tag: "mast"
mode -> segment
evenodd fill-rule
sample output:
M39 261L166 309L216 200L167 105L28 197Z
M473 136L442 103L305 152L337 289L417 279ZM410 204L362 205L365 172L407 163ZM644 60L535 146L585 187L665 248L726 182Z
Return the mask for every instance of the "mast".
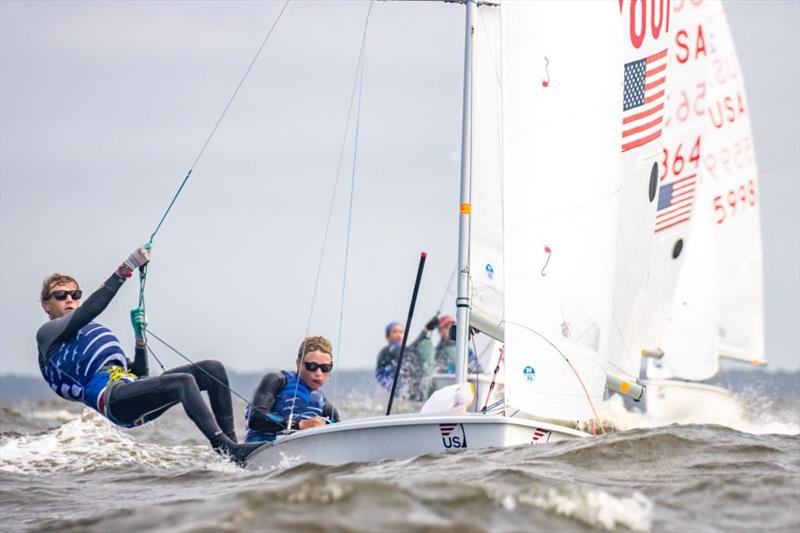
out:
M457 325L456 348L456 376L458 384L466 382L468 366L470 297L469 274L470 267L469 260L471 199L471 155L472 133L472 79L473 23L476 6L476 0L466 0L464 78L462 127L459 233L458 276L456 305L457 309L456 318Z

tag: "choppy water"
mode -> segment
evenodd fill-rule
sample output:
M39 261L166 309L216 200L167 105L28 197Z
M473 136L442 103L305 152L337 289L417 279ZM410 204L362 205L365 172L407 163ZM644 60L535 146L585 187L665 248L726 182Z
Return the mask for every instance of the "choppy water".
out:
M462 531L579 530L588 529L678 531L788 531L800 529L800 398L750 398L745 416L728 427L717 425L672 425L655 427L641 414L623 412L619 403L606 406L606 419L624 429L595 438L565 443L423 456L408 461L386 461L330 467L307 464L283 470L253 472L240 469L216 457L178 407L151 425L131 430L119 430L94 413L59 400L9 403L0 406L0 528L4 531L33 530L93 531L158 530L193 531L282 530L365 531L388 530ZM378 414L383 405L361 397L338 402L349 417Z

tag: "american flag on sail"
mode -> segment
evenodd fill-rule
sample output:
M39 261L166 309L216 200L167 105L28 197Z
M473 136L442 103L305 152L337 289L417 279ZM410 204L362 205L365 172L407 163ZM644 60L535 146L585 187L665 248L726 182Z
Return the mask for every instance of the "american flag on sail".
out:
M667 62L668 57L666 49L655 54L624 65L623 117L622 124L622 152L647 144L661 135L664 116L664 110Z
M694 200L697 178L698 174L694 173L660 186L658 193L658 200L655 227L655 234L686 222L690 219Z

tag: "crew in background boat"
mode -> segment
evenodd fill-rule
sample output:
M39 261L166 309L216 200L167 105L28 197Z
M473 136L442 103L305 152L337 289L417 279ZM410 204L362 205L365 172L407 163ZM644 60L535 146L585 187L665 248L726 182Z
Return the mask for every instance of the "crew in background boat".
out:
M265 375L254 393L252 401L245 411L246 430L245 439L247 443L273 441L279 433L286 430L291 417L291 429L301 430L341 421L340 415L334 406L326 400L321 390L331 374L333 367L332 345L324 336L310 336L301 341L296 360L296 371L285 371Z
M450 327L456 323L455 317L444 315L438 318L437 326L440 338L440 340L435 349L434 361L435 361L434 373L450 374L454 374L456 369L456 343L450 336ZM470 345L469 351L468 373L481 372L479 361L475 352Z
M416 339L406 345L396 391L399 397L419 401L426 399L427 393L426 379L432 372L434 367L433 352L433 345L429 335L437 326L439 318L433 317L425 326ZM378 354L375 372L375 377L379 384L387 390L391 390L397 366L402 341L405 330L404 326L398 322L392 321L385 326L385 335L387 343Z
M41 305L51 319L37 331L38 356L41 373L54 392L65 399L84 403L117 425L126 428L140 425L156 419L174 405L182 404L185 411L217 451L228 455L240 463L256 447L236 443L231 397L225 367L217 361L210 360L172 369L157 377L149 377L145 331L146 323L143 309L137 307L130 312L136 338L134 362L127 358L117 338L111 330L93 320L106 308L123 284L135 270L149 262L149 248L141 247L134 251L98 289L81 305L82 291L74 277L57 273L45 278L41 293ZM200 391L207 391L211 405L210 410Z

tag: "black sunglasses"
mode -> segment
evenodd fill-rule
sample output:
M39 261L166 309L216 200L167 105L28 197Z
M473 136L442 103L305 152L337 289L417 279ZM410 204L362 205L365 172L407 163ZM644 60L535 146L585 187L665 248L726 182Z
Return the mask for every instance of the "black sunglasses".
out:
M333 366L333 364L320 364L313 362L303 362L304 366L306 370L310 372L315 372L318 368L324 373L331 373Z
M72 300L77 300L81 299L82 295L82 290L78 289L69 291L67 290L59 290L51 292L47 299L51 298L55 298L57 300L62 301L66 300L67 296L71 296Z

